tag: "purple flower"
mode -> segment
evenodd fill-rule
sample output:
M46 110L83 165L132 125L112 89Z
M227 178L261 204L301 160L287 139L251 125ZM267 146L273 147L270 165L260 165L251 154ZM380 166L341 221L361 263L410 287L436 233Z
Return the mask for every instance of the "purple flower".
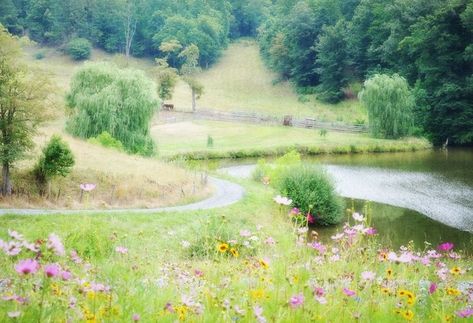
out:
M433 282L432 282L429 287L429 294L433 294L437 289L437 284Z
M134 315L133 313L132 320L135 322L140 321L141 318L140 315L135 313Z
M472 316L473 316L473 308L469 308L462 310L456 313L457 315L458 316L462 318L468 318Z
M80 258L75 250L72 250L70 254L71 259L73 262L77 264L81 264L82 263L82 259Z
M44 271L47 277L51 278L59 275L61 270L60 266L57 264L49 264L44 267Z
M371 227L367 228L364 231L365 234L368 235L373 235L377 234L377 230L375 228Z
M33 274L38 271L39 267L39 263L35 260L31 259L24 259L26 260L22 260L15 266L15 270L21 275Z
M289 303L290 307L293 309L295 309L303 305L305 299L303 294L301 293L296 295L295 295L290 298Z
M323 244L316 241L315 241L310 244L308 244L310 247L316 250L321 254L323 255L326 251L327 249Z
M351 297L352 297L356 295L356 292L351 290L347 288L343 288L343 293L348 296Z
M307 215L307 221L309 224L313 224L315 223L315 219L314 216L309 213Z
M446 243L442 243L436 248L440 251L447 252L453 249L454 245L453 243L449 242L444 242Z
M56 255L60 256L64 256L65 255L65 251L64 246L61 241L59 237L55 234L53 233L49 235L47 245L48 249L52 249Z
M200 270L196 269L194 270L194 274L198 277L203 277L204 273Z

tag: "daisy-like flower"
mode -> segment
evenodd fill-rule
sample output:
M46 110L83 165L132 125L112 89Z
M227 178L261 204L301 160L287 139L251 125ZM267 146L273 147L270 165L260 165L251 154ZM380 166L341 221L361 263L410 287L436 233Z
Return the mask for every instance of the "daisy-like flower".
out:
M450 270L450 272L451 274L456 275L460 275L462 272L461 268L460 268L456 266L454 267Z
M47 248L53 250L56 255L60 256L64 256L65 254L65 249L60 239L56 234L52 233L48 236Z
M229 245L226 243L222 243L217 246L217 250L221 253L225 253L229 248Z
M473 308L466 308L466 309L459 311L456 313L458 317L463 318L468 318L473 316Z
M59 265L57 264L49 264L44 267L44 272L48 278L56 277L57 276L61 273L61 269Z
M275 238L269 237L264 241L265 244L270 245L275 245L276 243L277 242L273 239Z
M351 297L355 296L356 294L356 292L347 288L343 288L343 293L348 296Z
M361 222L365 221L365 217L361 214L356 212L352 214L353 219L358 222Z
M406 311L402 311L401 313L404 319L409 320L407 321L411 321L414 317L414 315L413 311L409 310L404 310Z
M369 271L365 271L361 273L361 278L366 281L373 281L375 279L376 275L374 272Z
M128 249L125 247L121 246L117 246L115 249L116 252L122 254L126 254L128 253Z
M277 203L277 204L282 205L288 206L292 204L292 200L286 197L283 197L279 195L272 199Z
M33 274L37 272L39 268L39 264L36 260L32 259L24 259L26 260L21 260L16 266L15 264L15 269L20 275L24 275Z
M23 235L22 235L16 231L8 229L8 233L11 238L19 241L24 241L24 239Z
M260 266L264 269L268 269L269 267L269 261L266 259L260 259L259 262Z
M298 294L293 296L292 296L289 301L289 304L292 309L296 309L304 304L304 299L305 301L304 295L301 293Z
M454 244L450 242L444 242L446 243L442 243L436 248L440 251L447 252L453 249L454 248Z

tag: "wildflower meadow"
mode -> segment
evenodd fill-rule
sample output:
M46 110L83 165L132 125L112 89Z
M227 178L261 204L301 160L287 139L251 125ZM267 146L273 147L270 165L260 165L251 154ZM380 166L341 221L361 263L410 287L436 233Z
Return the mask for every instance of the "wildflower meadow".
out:
M16 223L19 228L2 229L0 244L0 316L2 321L21 322L254 322L404 322L465 322L473 318L473 283L471 258L447 241L437 246L426 245L422 251L408 242L397 250L381 245L376 229L370 225L370 216L350 211L342 230L324 239L318 238L317 227L308 223L315 219L292 208L290 199L279 196L272 201L269 192L252 192L239 217L235 214L236 208L208 215L194 214L194 220L183 216L175 223L164 222L163 217L144 223L144 215L137 216L134 223L127 222L131 215L120 217L90 217L78 221L85 228L79 234L69 227L72 217L59 217L52 226L46 216L28 220L14 217L3 219L2 226ZM255 207L264 201L266 208ZM31 222L39 225L32 229Z

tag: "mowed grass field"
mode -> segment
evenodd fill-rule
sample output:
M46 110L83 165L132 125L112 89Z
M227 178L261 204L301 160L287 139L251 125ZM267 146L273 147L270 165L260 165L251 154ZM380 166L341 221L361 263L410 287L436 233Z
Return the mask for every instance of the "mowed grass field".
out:
M234 111L245 111L254 112L266 115L280 116L288 114L301 117L314 117L320 120L353 123L359 120L367 120L366 111L357 100L344 101L336 105L325 104L315 100L314 96L303 96L305 102L300 101L293 85L286 81L273 84L279 77L265 66L260 55L258 46L255 41L243 40L238 42L230 44L218 62L211 68L197 75L196 79L204 85L204 94L197 103L199 108L211 110ZM191 94L188 87L185 83L180 82L177 87L172 102L181 110L191 110Z
M397 151L405 149L424 149L431 146L428 142L422 139L388 140L371 138L368 134L340 133L328 131L326 135L322 136L319 130L283 127L279 126L264 126L248 124L212 121L185 121L175 123L154 125L151 129L151 134L158 144L159 155L165 157L188 153L198 153L202 152L215 155L238 151L264 150L269 151L282 147L303 146L318 148L322 152L357 152L356 149L362 151ZM213 138L213 147L207 147L208 135Z

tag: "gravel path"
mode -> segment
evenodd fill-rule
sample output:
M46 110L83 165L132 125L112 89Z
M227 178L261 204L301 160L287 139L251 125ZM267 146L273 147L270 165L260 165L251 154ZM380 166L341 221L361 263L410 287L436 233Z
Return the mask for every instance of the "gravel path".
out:
M121 209L99 210L58 210L36 209L0 209L0 215L12 214L19 215L37 215L60 214L65 214L69 215L76 214L95 214L99 213L104 214L127 213L147 213L170 212L175 212L197 210L206 210L228 206L237 202L243 198L245 191L240 185L224 180L212 177L209 177L209 182L215 189L214 194L207 199L190 204L178 206L157 208L141 209Z

